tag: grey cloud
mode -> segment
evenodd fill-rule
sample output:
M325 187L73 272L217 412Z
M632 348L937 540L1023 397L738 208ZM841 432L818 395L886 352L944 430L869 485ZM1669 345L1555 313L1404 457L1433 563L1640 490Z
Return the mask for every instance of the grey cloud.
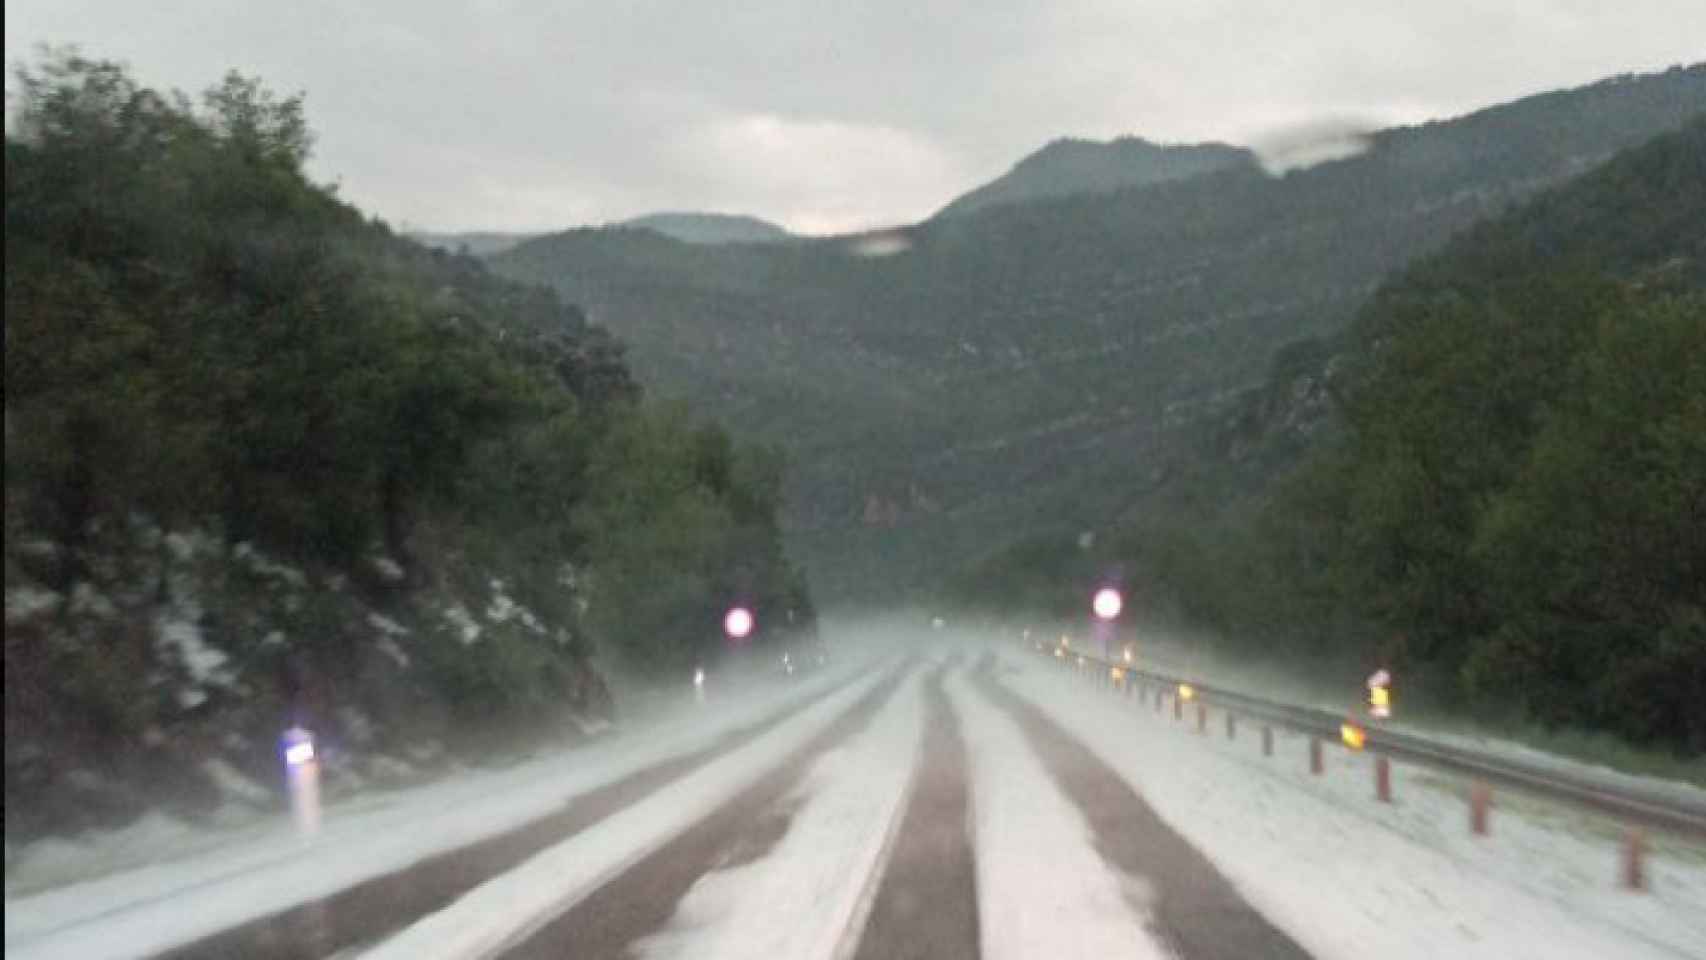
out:
M111 0L12 0L5 8L8 60L15 62L37 41L80 43L88 53L125 60L148 82L199 90L231 66L260 76L280 91L304 90L320 142L312 171L385 219L438 228L539 229L618 219L657 209L715 209L753 213L808 231L845 230L918 218L1054 137L1134 134L1172 142L1215 139L1239 142L1338 115L1401 123L1448 115L1531 92L1699 58L1706 8L1696 0L1637 0L1616 4L1506 0L1423 6L1406 0L1255 2L1243 0L1064 0L1024 5L910 0L572 3L305 0L294 4L181 0L168 6Z

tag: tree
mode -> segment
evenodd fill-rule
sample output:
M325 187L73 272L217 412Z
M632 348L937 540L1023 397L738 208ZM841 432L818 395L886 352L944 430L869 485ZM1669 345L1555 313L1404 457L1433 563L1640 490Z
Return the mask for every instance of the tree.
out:
M1493 574L1501 625L1468 665L1468 679L1476 688L1516 690L1534 713L1552 722L1587 719L1641 739L1671 737L1693 751L1706 750L1706 709L1698 695L1706 686L1706 430L1706 299L1695 295L1638 300L1600 316L1594 345L1576 358L1571 389L1549 417L1513 484L1493 497L1477 530L1475 552Z

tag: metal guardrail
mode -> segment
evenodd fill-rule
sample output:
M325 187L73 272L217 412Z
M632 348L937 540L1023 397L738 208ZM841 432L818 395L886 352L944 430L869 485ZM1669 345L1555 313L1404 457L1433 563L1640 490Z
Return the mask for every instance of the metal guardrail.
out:
M1640 826L1672 833L1698 841L1706 841L1706 802L1697 803L1628 785L1608 783L1568 771L1446 744L1357 721L1367 735L1362 750L1486 782L1603 813ZM1089 668L1111 683L1112 671L1119 670L1136 682L1177 694L1180 684L1188 684L1199 702L1337 743L1345 716L1327 711L1275 702L1202 684L1189 678L1154 672L1076 652L1057 658L1050 647L1043 654L1073 668Z

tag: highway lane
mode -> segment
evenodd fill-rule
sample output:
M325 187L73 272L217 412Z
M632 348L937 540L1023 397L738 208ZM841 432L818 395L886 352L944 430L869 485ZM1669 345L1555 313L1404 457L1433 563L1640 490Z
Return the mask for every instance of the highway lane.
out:
M997 680L990 660L985 660L976 674L978 689L1016 721L1044 765L1083 815L1103 858L1129 876L1141 879L1151 902L1150 928L1174 956L1220 960L1256 957L1290 960L1307 957L1306 952L1251 907L1206 857L1158 817L1136 790L1040 709L1007 691Z
M960 661L956 658L932 672L926 687L927 714L922 753L906 815L899 826L894 851L859 943L856 960L910 960L914 958L974 958L979 956L979 922L974 841L971 824L966 749L960 725L943 690L944 675Z
M1015 956L1047 948L1050 936L1065 935L1062 944L1098 943L1098 956L1156 957L1305 956L1300 949L1244 902L1207 861L1145 807L1133 790L1045 717L1004 690L987 668L974 670L969 658L943 654L880 682L723 801L588 890L566 896L543 924L518 920L518 936L493 948L456 955L516 958L794 956L832 958ZM1070 915L1101 928L1101 940L1085 941L1081 930L1049 930L1059 918L1042 901L1077 895L1058 883L1062 863L1085 876L1088 888L1157 890L1154 898L1081 899ZM1027 810L1060 820L1041 831L978 831L972 821L979 804L1010 805L1046 793L1062 799ZM987 846L1010 868L995 889L980 885L980 857ZM984 939L1018 913L1032 942L991 944ZM1032 754L1030 780L1004 782L1015 748ZM1024 737L1004 741L984 729L996 714L1010 718ZM943 685L952 678L976 704L974 716L956 710ZM968 768L975 760L985 783L1003 782L1002 796L979 793ZM967 743L968 715L977 727L975 752ZM454 905L437 921L446 929L455 921ZM532 882L550 884L554 874L540 871ZM491 899L485 909L502 909L502 899Z
M321 957L377 940L442 907L481 882L509 870L540 849L585 830L796 716L818 697L791 706L771 716L725 734L707 747L648 767L568 799L558 811L503 834L472 845L433 856L405 870L368 879L329 896L273 914L157 955L162 960L219 960L231 957L274 960Z
M708 873L762 858L789 829L796 806L789 795L816 759L859 733L897 689L894 682L879 683L804 745L781 758L775 767L671 841L634 864L502 955L513 960L563 957L616 959L627 957L635 941L662 928L692 885Z

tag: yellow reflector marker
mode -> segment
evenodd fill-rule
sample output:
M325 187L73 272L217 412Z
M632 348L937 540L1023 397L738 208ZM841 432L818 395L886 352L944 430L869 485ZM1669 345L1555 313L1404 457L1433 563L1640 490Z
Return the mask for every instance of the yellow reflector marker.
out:
M1118 666L1110 669L1111 678L1117 682L1123 680L1123 672Z
M1181 683L1178 687L1178 694L1181 699L1188 701L1193 699L1195 695L1195 690L1190 684Z
M1365 743L1366 735L1362 728L1349 723L1341 724L1341 736L1345 745L1354 750L1361 750Z

